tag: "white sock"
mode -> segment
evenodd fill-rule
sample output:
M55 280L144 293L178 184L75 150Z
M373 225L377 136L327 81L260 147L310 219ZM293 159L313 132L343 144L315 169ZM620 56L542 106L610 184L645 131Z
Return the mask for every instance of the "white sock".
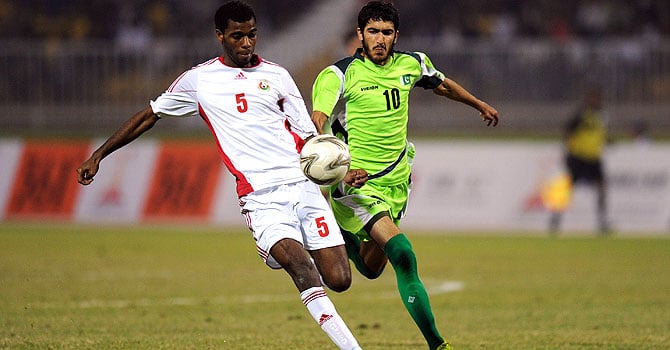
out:
M313 287L306 290L301 293L301 298L314 320L320 325L322 329L339 348L343 350L352 350L361 349L353 335L337 312L334 305L327 295L326 291L321 287Z

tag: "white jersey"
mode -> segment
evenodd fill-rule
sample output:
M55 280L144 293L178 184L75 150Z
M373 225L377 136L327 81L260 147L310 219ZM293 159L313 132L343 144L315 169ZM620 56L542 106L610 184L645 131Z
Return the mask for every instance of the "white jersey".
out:
M224 163L236 179L238 196L269 187L306 180L299 166L299 151L306 137L317 133L308 113L303 99L294 81L286 69L256 56L252 62L259 62L252 67L240 68L225 65L222 57L209 60L187 71L177 78L167 91L150 103L153 111L160 117L181 117L202 116L214 135Z

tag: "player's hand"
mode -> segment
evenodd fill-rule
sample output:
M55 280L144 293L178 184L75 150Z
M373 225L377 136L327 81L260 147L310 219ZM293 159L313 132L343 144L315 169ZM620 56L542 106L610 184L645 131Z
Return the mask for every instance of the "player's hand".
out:
M78 176L78 182L83 185L88 185L92 182L94 177L98 171L99 167L99 162L93 159L94 158L90 158L83 163L82 163L80 167L76 169Z
M499 121L499 118L497 110L486 103L481 101L480 111L480 115L483 121L488 125L486 126L491 126L496 127Z
M352 187L359 188L363 186L368 179L368 174L366 170L360 169L350 169L345 176L343 180L345 184Z

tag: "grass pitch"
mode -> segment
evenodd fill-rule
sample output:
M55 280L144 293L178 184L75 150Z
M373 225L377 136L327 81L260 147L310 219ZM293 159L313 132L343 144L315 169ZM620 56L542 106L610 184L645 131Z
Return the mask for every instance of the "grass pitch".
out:
M0 223L0 348L18 349L335 349L307 312L286 273L267 269L257 256L248 231L217 228L108 227ZM670 349L670 238L633 238L559 237L554 239L543 236L408 233L418 255L420 273L429 292L439 329L459 349ZM380 279L368 282L355 272L352 289L343 293L328 293L365 350L426 350L425 342L398 299L393 271L390 265Z

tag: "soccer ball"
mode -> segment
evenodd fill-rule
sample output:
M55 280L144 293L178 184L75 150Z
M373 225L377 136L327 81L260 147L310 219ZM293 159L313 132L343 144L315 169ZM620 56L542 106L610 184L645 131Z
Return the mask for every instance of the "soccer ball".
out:
M318 135L308 140L303 147L300 154L300 160L301 168L306 177L313 182L319 185L331 185L340 182L345 176L348 171L351 160L347 145L343 141L332 135Z

